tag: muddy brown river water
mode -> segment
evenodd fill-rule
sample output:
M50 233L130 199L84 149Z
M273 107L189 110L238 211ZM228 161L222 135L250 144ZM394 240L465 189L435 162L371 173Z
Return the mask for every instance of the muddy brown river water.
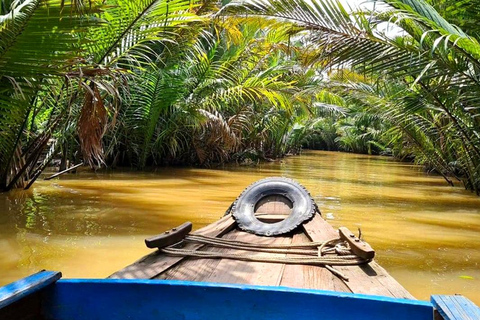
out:
M162 168L148 172L123 171L101 172L96 173L84 170L76 174L66 174L55 180L37 182L31 190L0 194L0 286L41 269L60 270L66 278L105 277L150 252L143 243L143 239L189 220L198 228L217 220L242 190L252 182L268 176L286 176L297 180L309 190L326 218L334 227L345 226L353 230L361 228L364 238L376 249L378 262L417 298L428 299L430 294L446 294L461 293L480 305L480 198L458 186L453 188L447 185L441 177L426 174L420 167L393 161L389 158L329 152L308 151L301 155L287 158L279 162L262 164L255 167L228 166L222 169Z

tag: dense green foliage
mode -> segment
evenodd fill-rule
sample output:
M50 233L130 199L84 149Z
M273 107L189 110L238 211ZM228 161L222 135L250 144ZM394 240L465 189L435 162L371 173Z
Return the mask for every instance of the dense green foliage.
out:
M66 156L70 146L79 140L84 159L92 164L102 162L103 152L101 139L115 115L120 104L121 92L126 86L129 78L155 60L160 50L176 36L177 32L190 23L203 21L192 11L201 4L186 0L162 1L123 1L85 2L77 1L69 3L52 0L27 0L23 1L2 1L0 6L4 15L0 16L0 132L2 137L0 141L0 189L8 190L15 186L28 187L38 176L56 153L62 148Z
M215 1L156 0L66 2L55 0L0 1L0 190L30 186L52 159L61 156L63 163L84 161L95 167L103 165L126 165L140 168L161 163L211 165L230 161L245 162L277 158L299 151L302 145L313 148L375 154L387 154L414 160L442 175L450 182L456 178L478 193L480 189L480 125L478 105L480 56L478 3L474 1L449 2L428 0L375 1L361 9L344 8L339 2L328 0L284 0L232 2L225 6Z
M344 98L364 107L368 113L380 116L384 122L389 122L393 128L387 131L391 135L394 151L401 154L414 156L417 161L445 176L449 182L452 176L462 181L466 187L480 193L480 134L479 105L480 45L476 37L479 31L478 16L479 3L475 1L456 2L425 0L376 1L370 9L353 11L347 10L338 2L328 0L311 2L299 0L275 0L268 2L252 0L245 3L232 4L223 10L228 16L246 13L271 19L294 22L308 40L309 45L308 62L336 69L347 68L365 76L365 81L348 81L338 86L344 88ZM350 133L342 135L342 140L348 139ZM395 29L388 31L388 25L393 25Z
M300 142L291 137L294 124L301 120L299 116L301 101L295 96L301 88L289 70L295 61L289 58L289 50L283 46L288 37L280 28L262 28L258 21L251 21L240 28L230 26L234 30L203 28L191 39L191 44L177 49L174 56L169 53L165 61L152 65L129 83L131 89L123 99L125 101L114 129L106 138L110 157L117 163L142 167L153 164L182 163L207 165L246 158L277 158L298 147ZM237 38L229 41L226 32L235 32ZM221 34L215 36L215 30Z
M69 4L52 0L29 0L13 2L2 1L0 60L1 119L0 166L0 188L6 190L16 187L29 187L53 158L62 157L62 168L68 162L85 161L93 167L104 165L129 165L141 168L151 165L177 163L208 165L230 161L254 161L280 157L299 150L304 136L308 133L309 111L312 101L307 89L313 87L315 72L301 65L297 49L290 38L291 26L266 22L261 19L239 18L217 19L212 15L217 12L219 4L211 1L133 1L73 2Z

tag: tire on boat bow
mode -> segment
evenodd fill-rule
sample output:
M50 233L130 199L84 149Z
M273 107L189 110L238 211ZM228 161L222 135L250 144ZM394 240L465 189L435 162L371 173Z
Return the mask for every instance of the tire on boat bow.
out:
M280 177L273 177L260 180L254 183L245 189L235 202L232 209L232 213L240 228L246 231L261 235L272 236L287 233L293 230L305 221L311 218L318 209L315 203L306 189L294 180ZM279 222L273 223L266 223L259 220L255 215L255 211L260 201L265 198L272 196L280 196L289 200L292 204L292 208L291 212L287 218Z

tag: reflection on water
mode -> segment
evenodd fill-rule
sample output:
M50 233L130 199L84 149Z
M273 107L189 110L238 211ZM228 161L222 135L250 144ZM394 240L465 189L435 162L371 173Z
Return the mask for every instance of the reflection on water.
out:
M131 172L97 173L86 171L76 175L63 175L60 180L38 181L32 190L0 194L0 286L40 269L61 270L65 277L105 277L149 252L144 246L143 239L189 220L198 228L218 219L241 191L252 182L268 176L284 176L293 178L305 185L317 202L324 215L335 227L346 226L352 230L361 228L364 236L377 251L377 260L416 297L426 300L431 293L444 294L462 293L480 305L480 199L461 188L451 188L439 177L427 175L416 166L392 161L388 158L325 152L307 152L301 156L288 158L280 162L263 164L257 167L230 167L220 170L173 168L164 168L148 173Z

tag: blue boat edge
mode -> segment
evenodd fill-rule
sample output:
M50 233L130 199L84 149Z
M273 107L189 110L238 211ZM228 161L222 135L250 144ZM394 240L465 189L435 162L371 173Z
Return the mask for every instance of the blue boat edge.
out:
M60 279L61 272L42 271L0 288L0 319L20 319L27 312L38 313L40 319L50 320L111 319L121 320L126 319L239 319L291 319L295 317L306 319L340 319L353 318L358 320L367 319L446 319L480 319L480 308L463 296L432 296L431 301L424 301L331 291L294 288L168 280L110 279Z

